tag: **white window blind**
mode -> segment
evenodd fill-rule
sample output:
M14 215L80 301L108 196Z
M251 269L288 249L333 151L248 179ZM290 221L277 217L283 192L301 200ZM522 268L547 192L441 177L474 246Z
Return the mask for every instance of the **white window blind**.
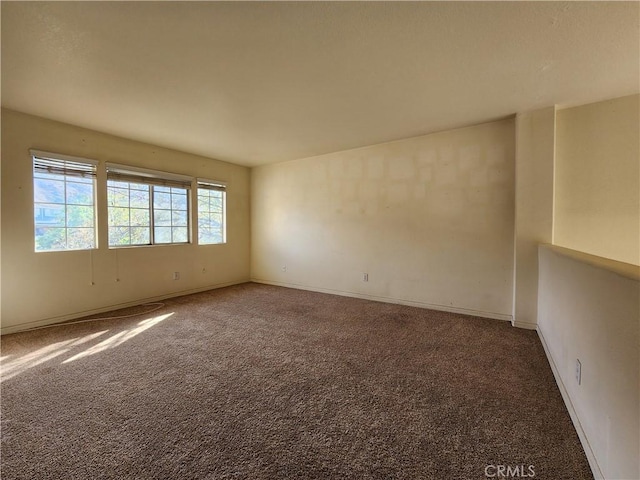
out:
M96 176L96 172L98 161L78 157L74 157L35 150L29 150L33 158L34 173L41 174L50 174L90 178Z
M107 163L107 179L111 181L138 183L149 185L190 189L191 187L192 177L184 175L177 174L122 165Z
M224 183L215 181L198 178L197 181L197 185L199 189L219 191L226 192L226 186Z

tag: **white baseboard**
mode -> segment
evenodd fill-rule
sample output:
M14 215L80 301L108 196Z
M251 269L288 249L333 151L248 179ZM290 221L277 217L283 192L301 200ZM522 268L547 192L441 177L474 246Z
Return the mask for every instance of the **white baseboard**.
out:
M111 305L95 309L54 317L39 320L30 322L7 326L0 329L0 335L15 333L33 328L58 323L83 317L107 312L119 309L140 305L146 303L155 302L172 298L201 292L225 287L249 282L248 278L247 280L243 280L228 282L192 289L180 291L158 296L145 298L123 303Z
M428 303L417 301L400 299L389 297L365 294L347 291L338 290L281 282L272 281L252 278L251 281L257 283L284 287L330 294L363 299L388 303L397 304L448 312L506 321L512 321L512 315L481 311L463 308Z
M557 384L565 404L578 435L584 450L595 480L604 480L605 478L601 470L585 432L582 427L579 419L571 401L571 399L565 387L557 367L552 357L545 339L539 328L535 328L540 339Z
M512 320L512 325L515 327L532 330L537 330L537 323L524 322L516 320Z

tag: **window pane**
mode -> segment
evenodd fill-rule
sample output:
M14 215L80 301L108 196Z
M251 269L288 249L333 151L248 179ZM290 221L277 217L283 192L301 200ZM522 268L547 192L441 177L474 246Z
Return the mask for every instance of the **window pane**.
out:
M179 238L177 242L188 242L188 190L183 188L177 188L158 186L152 186L139 183L117 182L109 182L109 210L110 246L127 245L142 245L156 243L166 244L176 242L172 233L172 226L180 228L174 232ZM150 229L152 219L154 228L152 237ZM114 227L127 227L121 229Z
M222 243L224 240L224 217L223 210L224 192L202 189L198 189L198 240L200 244L217 243Z
M154 208L171 209L171 197L170 193L161 193L157 191L159 187L154 187L154 200L153 204Z
M173 236L173 242L178 243L183 243L188 241L188 232L187 227L174 227L172 228Z
M223 243L223 238L222 219L221 215L211 214L210 220L202 230L203 243Z
M208 230L200 232L199 242L205 244L219 243L223 243L223 240L221 231L217 230L208 229Z
M150 222L149 209L133 209L133 207L130 211L131 225L134 226L149 226Z
M34 202L51 203L64 203L64 182L55 180L43 179L34 179Z
M95 202L94 195L95 177L87 172L95 173L95 166L79 162L68 162L58 159L43 159L33 156L34 226L34 243L36 251L53 251L95 248ZM67 173L50 173L39 169L48 166L55 168L67 168ZM86 177L80 176L87 173Z
M68 178L72 178L73 181L79 183L89 184L93 185L94 183L94 179L91 177L80 177L72 176Z
M171 238L171 227L156 227L154 230L155 243L171 243L172 239Z
M212 192L215 194L211 196L210 201L210 209L218 213L222 213L223 206L222 193L223 192Z
M57 180L64 181L66 177L65 176L65 175L60 174L56 174L41 172L34 172L34 178L50 180Z
M149 203L150 199L150 186L145 184L122 182L111 182L125 188L112 188L114 199L118 194L119 201L110 202L109 213L109 226L114 227L123 227L110 229L110 246L133 245L146 245L151 244L150 225L151 208Z
M222 214L221 214L213 213L215 214L211 214L210 225L215 229L221 230L222 226Z
M64 204L44 204L36 203L34 212L35 216L35 223L36 227L65 227L65 208Z
M108 217L109 226L128 226L130 221L129 218L129 208L110 207L108 211Z
M129 187L129 183L127 182L123 182L112 180L108 180L107 184L109 188L110 187L115 187L128 189Z
M50 228L46 227L44 228L36 228L35 235L35 250L39 251L62 250L66 249L66 228Z
M134 244L141 245L150 244L150 229L147 227L131 227L131 243Z
M199 229L199 240L201 243L205 242L210 241L211 237L211 228L207 226L204 227L200 228Z
M186 227L187 225L187 212L185 211L173 211L172 214L172 226L182 226Z
M87 249L94 248L95 244L94 233L94 228L68 228L67 231L67 248L72 249Z
M93 207L89 206L84 206L69 205L67 208L67 227L93 227L94 223L93 216Z
M171 226L171 220L172 216L170 210L154 210L154 224L157 226Z
M209 211L205 211L207 212L199 212L199 217L198 219L199 223L199 227L202 228L208 227L211 221L212 215Z
M132 189L130 193L130 206L133 208L149 208L149 192L147 186L146 190L138 190Z
M67 204L80 205L93 205L93 185L89 184L72 182L67 182L66 198Z
M123 226L125 227L120 226L118 227L109 227L109 245L113 246L130 245L130 236L129 227Z
M129 207L129 193L128 189L109 187L108 190L108 205L118 207Z
M172 209L177 210L182 210L186 211L187 209L187 198L186 194L182 195L183 194L172 194Z

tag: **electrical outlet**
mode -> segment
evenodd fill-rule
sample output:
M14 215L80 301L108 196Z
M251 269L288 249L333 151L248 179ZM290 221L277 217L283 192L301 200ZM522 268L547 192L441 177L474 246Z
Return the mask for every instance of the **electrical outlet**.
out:
M173 275L173 280L179 280L180 278L180 273L178 272L174 272Z
M363 273L362 276L362 281L364 282L368 282L368 273Z
M581 383L581 363L579 359L576 359L575 376L578 385L582 384Z

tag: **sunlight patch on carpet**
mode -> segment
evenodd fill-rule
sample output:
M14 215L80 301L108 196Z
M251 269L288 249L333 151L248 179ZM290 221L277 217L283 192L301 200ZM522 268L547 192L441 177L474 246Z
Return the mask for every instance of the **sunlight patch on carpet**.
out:
M138 322L138 327L122 331L84 351L62 362L63 363L67 363L96 354L111 348L114 348L118 346L173 315L174 313L173 312L162 315Z
M83 337L78 337L48 345L26 355L17 358L4 364L4 359L9 357L2 357L2 362L0 377L0 382L6 381L27 370L61 355L67 352L76 346L80 345L107 333L108 330L103 331L87 335Z

